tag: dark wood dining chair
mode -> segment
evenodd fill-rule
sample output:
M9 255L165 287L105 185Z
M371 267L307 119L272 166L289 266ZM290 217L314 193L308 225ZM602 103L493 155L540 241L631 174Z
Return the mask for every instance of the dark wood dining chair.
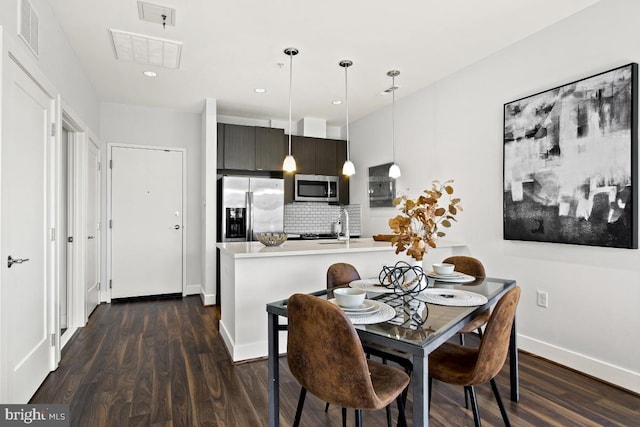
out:
M387 407L395 400L398 406L398 426L406 426L404 407L403 392L408 386L410 379L408 375L399 369L367 359L354 326L344 312L335 305L318 297L302 294L294 294L288 300L288 328L287 359L291 373L302 386L293 426L299 425L307 391L327 402L345 408L355 408L356 426L362 427L362 410L377 410Z
M442 261L443 263L447 263L455 265L455 271L463 273L478 278L482 278L486 277L485 269L481 261L473 257L467 256L451 256ZM486 324L490 316L490 310L486 310L475 317L466 325L458 331L461 346L465 344L464 335L476 331L482 339L482 326Z
M475 390L475 386L489 381L500 410L505 426L510 426L509 419L501 398L494 378L500 371L506 359L510 341L510 335L521 290L516 286L504 294L496 305L488 321L479 347L464 346L447 342L443 344L429 355L429 399L431 399L432 379L436 379L450 384L463 386L470 397L474 420L476 427L481 426L480 415Z

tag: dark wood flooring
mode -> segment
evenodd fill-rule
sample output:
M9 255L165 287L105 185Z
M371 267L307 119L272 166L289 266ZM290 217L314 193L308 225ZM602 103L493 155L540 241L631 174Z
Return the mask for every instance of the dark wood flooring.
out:
M97 426L240 426L267 426L267 360L232 365L218 331L219 310L215 307L203 307L197 295L186 298L104 304L97 307L87 326L76 333L66 347L59 368L50 374L32 399L31 403L69 403L71 425L84 427ZM513 426L640 426L640 396L629 393L531 355L521 353L521 402L516 404L508 400L508 369L504 368L498 379ZM435 426L473 426L472 412L464 409L462 389L435 382L430 423ZM300 389L287 368L286 358L281 358L281 426L291 426ZM324 403L309 394L302 417L302 426L341 426L340 408L331 407L328 413L324 413ZM483 426L502 426L501 416L487 384L477 390ZM364 413L364 426L387 426L384 411ZM410 420L412 406L410 394L407 411ZM353 425L353 413L350 412L349 425Z

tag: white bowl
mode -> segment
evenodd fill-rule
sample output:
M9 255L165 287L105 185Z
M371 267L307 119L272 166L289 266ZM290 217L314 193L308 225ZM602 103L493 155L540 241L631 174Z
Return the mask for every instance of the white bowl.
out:
M354 307L359 306L363 304L366 296L366 291L361 289L353 288L340 288L333 291L337 304L342 307Z
M454 264L442 263L438 264L433 264L432 267L435 273L440 274L451 274L454 272L455 266Z

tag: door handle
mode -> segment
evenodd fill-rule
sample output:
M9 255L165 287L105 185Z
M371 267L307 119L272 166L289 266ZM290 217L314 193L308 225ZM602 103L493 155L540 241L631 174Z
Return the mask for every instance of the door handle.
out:
M89 235L87 238L90 240L95 238L95 236Z
M17 264L21 264L24 262L30 261L29 260L28 258L22 259L15 259L10 255L9 254L7 264L8 268L12 268L11 267L14 263Z
M172 229L179 230L181 228L180 225L175 225L170 227L168 227Z

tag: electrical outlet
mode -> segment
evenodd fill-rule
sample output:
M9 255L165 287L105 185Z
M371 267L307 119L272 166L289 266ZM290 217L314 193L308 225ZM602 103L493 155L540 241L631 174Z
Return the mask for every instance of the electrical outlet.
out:
M537 305L544 308L548 308L548 292L539 290L537 292Z

